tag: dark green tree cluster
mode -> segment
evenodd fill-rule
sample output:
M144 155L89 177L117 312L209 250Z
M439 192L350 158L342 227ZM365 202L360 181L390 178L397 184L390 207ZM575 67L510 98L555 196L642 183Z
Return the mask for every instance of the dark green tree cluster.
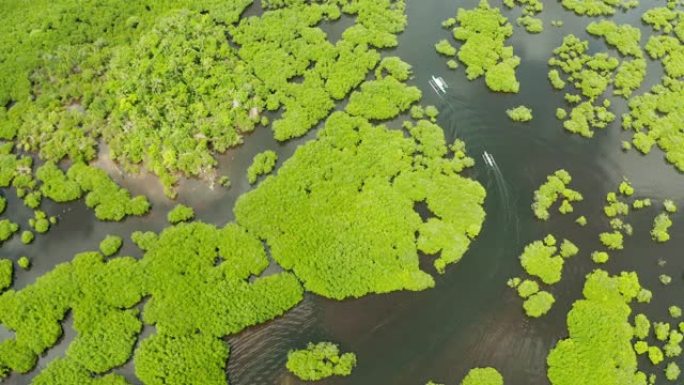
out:
M275 167L278 157L278 155L274 151L269 150L256 154L247 170L247 178L250 184L254 184L259 176L269 174Z
M573 12L578 15L595 16L611 16L619 9L623 9L625 10L637 7L639 4L639 0L562 0L561 2L564 8Z
M616 276L611 276L603 270L596 270L587 276L583 292L584 298L575 302L567 317L568 338L559 341L549 354L547 358L548 369L547 373L550 383L554 385L574 385L580 383L588 383L600 385L617 384L644 385L647 383L646 374L637 370L637 357L632 347L633 329L629 321L631 310L629 305L637 296L641 289L636 273L622 273Z
M561 46L554 50L554 55L549 61L550 68L549 78L554 88L561 90L570 82L578 93L566 93L565 98L567 102L574 105L566 121L567 114L563 112L558 118L564 120L564 128L569 131L587 137L592 137L595 129L604 128L616 118L609 110L610 102L607 98L600 103L598 99L604 95L608 88L612 86L614 95L618 95L626 99L642 84L646 74L646 62L640 43L642 34L638 28L627 24L617 24L612 21L605 20L588 24L587 30L589 34L603 38L608 46L615 47L621 56L620 60L602 51L593 55L588 54L589 43L578 38L571 34L565 37ZM561 73L565 76L565 80L561 77Z
M106 257L112 256L117 253L121 247L123 243L123 239L121 237L113 235L108 235L100 242L99 246L100 252Z
M381 79L365 82L361 85L360 90L351 94L346 110L349 114L362 117L371 120L385 120L390 119L409 109L412 104L420 100L422 95L421 91L416 87L412 87L408 86L391 76L386 76Z
M543 3L539 0L504 0L504 4L509 8L515 8L517 5L522 7L522 16L518 17L517 22L519 25L525 28L528 33L541 33L543 30L543 20L539 18L534 17L543 11Z
M36 179L41 182L40 191L46 197L56 202L66 202L78 199L82 196L82 191L79 185L75 180L68 178L64 172L53 162L47 162L36 170Z
M266 93L263 85L247 68L227 41L225 28L209 14L202 15L185 10L160 20L152 29L141 36L139 41L116 52L110 65L107 86L115 105L102 134L110 149L111 157L124 164L131 166L142 164L160 177L168 195L174 196L171 186L177 181L179 172L189 176L197 176L210 170L216 163L211 151L222 152L241 143L243 133L252 131L259 122L264 103L262 96Z
M322 4L307 4L303 2L287 2L287 6L266 12L262 16L245 18L237 27L230 30L235 42L240 45L239 54L269 91L265 108L272 110L283 109L282 117L274 122L272 126L276 140L285 140L302 135L326 117L333 108L335 100L343 99L351 90L363 82L367 75L378 63L380 56L376 49L397 46L396 34L403 30L406 23L403 1L376 0L357 0L349 2L326 2ZM344 31L340 40L335 44L328 42L325 32L315 26L323 20L337 20L342 13L356 17L356 24Z
M82 191L87 192L85 198L85 202L87 206L94 209L96 217L101 220L112 221L118 221L129 215L133 215L138 216L146 214L150 208L150 204L146 197L141 195L132 197L128 191L120 187L108 176L106 172L98 168L81 163L77 163L70 167L67 173L67 177L76 182Z
M501 374L494 368L488 367L482 368L474 368L469 371L462 381L460 385L504 385L504 380Z
M177 204L172 210L167 213L167 221L172 224L176 224L182 222L188 221L193 219L195 215L194 208L181 204Z
M72 201L80 198L86 193L86 204L95 210L96 218L103 220L121 220L127 215L143 215L149 211L149 203L144 196L131 197L128 191L120 187L102 170L90 165L80 162L73 164L65 174L53 161L48 161L36 169L34 176L32 158L28 156L17 157L12 151L12 146L5 146L0 153L0 162L3 166L0 178L0 187L14 187L19 198L24 198L24 204L28 207L34 209L35 217L29 221L29 225L40 233L46 232L52 224L56 223L56 218L48 218L44 212L37 209L41 203L43 196L59 203Z
M37 152L43 160L57 162L65 158L86 163L97 157L97 140L104 139L112 157L132 172L144 167L159 176L168 196L175 197L174 185L181 175L213 178L214 154L241 143L243 134L268 121L262 114L263 110L282 110L282 116L273 123L276 139L283 140L302 135L326 117L336 104L364 80L380 59L379 49L397 46L397 35L406 24L403 1L381 0L330 1L326 2L280 1L264 4L266 11L261 15L239 19L252 0L195 2L184 0L141 1L134 5L118 0L83 5L74 0L43 1L33 2L28 10L21 1L11 0L3 8L1 33L8 38L0 46L0 53L9 58L0 64L5 75L0 83L0 139L14 140L20 150ZM339 19L343 14L356 20L333 45L318 24ZM66 190L62 199L68 199L75 190ZM27 198L33 202L40 200L35 193ZM20 17L20 12L28 12L32 17Z
M104 134L117 158L130 162L140 155L136 140L151 144L159 139L148 130L152 125L165 140L154 144L167 150L174 145L178 146L179 168L193 166L193 160L185 152L201 153L206 138L187 136L182 139L160 129L168 121L183 122L183 117L200 119L207 116L206 106L187 100L188 93L183 94L181 87L186 85L197 94L211 94L211 80L197 77L192 80L186 77L200 75L193 61L185 74L168 72L177 70L183 56L193 49L174 57L179 60L165 63L151 52L142 52L153 39L153 31L164 27L164 20L178 20L178 10L196 15L202 14L217 25L234 24L251 0L196 2L184 0L141 1L134 4L119 0L84 4L73 0L43 1L31 2L29 9L23 2L12 0L4 4L0 33L7 37L0 46L1 57L9 58L0 64L0 69L5 75L0 83L0 138L14 139L22 150L37 152L42 159L56 161L66 157L76 161L90 161L97 155L97 138ZM150 77L148 82L135 83L139 88L132 91L130 82L120 76L124 60L137 57L130 52L137 49L139 54L152 53L149 61L156 63L155 78ZM122 110L136 97L147 104L145 124L123 126L118 123L141 123L134 119L124 119ZM130 63L135 64L125 75L137 82L140 75L151 75L141 61ZM204 127L219 120L211 117L203 121ZM221 132L234 132L233 126L226 126ZM161 161L160 156L151 151L154 161ZM158 98L150 98L146 91L152 91ZM117 147L123 142L130 147L123 149ZM184 108L171 109L185 101ZM190 28L188 24L180 24L179 29ZM145 88L150 84L156 84L156 89ZM169 34L170 39L178 39L178 35ZM172 177L165 175L167 185ZM220 73L239 73L233 70ZM113 66L112 59L120 63ZM168 58L175 56L167 51ZM158 102L166 99L166 105ZM155 148L144 148L146 152Z
M55 359L40 373L35 377L31 383L33 385L52 385L56 384L73 385L127 385L131 384L122 376L117 374L108 374L100 377L92 375L87 369L82 366L75 360L69 357Z
M336 344L329 342L321 342L317 343L309 343L306 349L297 350L293 350L288 353L286 366L288 370L299 378L306 381L314 381L326 378L332 376L347 376L351 374L352 370L356 364L356 355L353 353L348 353L340 354L339 348Z
M645 48L651 58L660 61L665 73L660 82L654 86L647 92L631 99L629 103L630 113L623 118L623 128L634 131L632 142L639 151L645 154L649 153L656 143L660 149L664 151L666 160L674 165L680 171L684 170L684 151L680 144L684 139L684 135L679 128L682 123L682 104L678 102L684 94L684 83L680 78L684 75L682 63L684 55L684 11L669 6L653 8L645 12L642 16L642 20L653 28L656 34L651 36Z
M267 178L254 190L240 197L235 208L237 222L268 243L274 259L283 267L294 272L304 283L307 290L332 298L359 297L369 293L381 293L404 289L421 290L434 286L433 278L419 268L417 251L439 255L434 266L441 272L448 264L458 261L468 248L471 239L478 235L484 218L482 207L485 192L480 184L458 174L463 168L472 165L472 159L466 157L462 141L447 147L442 129L429 121L421 120L415 125L409 122L406 127L410 136L406 138L402 132L372 125L363 118L336 111L330 117L316 139L302 146L279 169L278 175ZM424 222L414 209L415 202L425 201L432 215Z
M459 60L466 65L466 74L468 79L473 80L485 74L485 83L491 91L517 93L519 89L519 83L516 77L515 70L520 63L520 57L513 55L513 46L505 46L505 42L513 33L513 28L506 17L502 15L498 7L491 7L487 0L481 0L478 6L471 10L460 8L453 22L449 20L442 24L448 28L453 27L453 35L456 40L463 42L457 54ZM438 44L438 50L443 53L453 53L447 49L443 41Z
M8 288L12 285L13 277L13 263L11 259L0 259L0 292Z
M229 354L229 348L222 340L211 336L199 333L180 336L166 335L155 335L142 341L135 355L136 375L145 385L186 384L226 385L227 381L225 371L226 364Z
M291 273L282 273L254 279L269 265L261 242L233 223L221 229L202 223L191 223L169 228L158 235L151 233L147 236L145 256L139 260L129 257L118 257L105 260L105 256L97 252L78 253L71 262L62 264L20 291L9 290L0 295L0 322L14 333L14 337L0 343L0 373L27 372L34 368L38 356L54 345L62 334L61 322L69 309L73 314L73 326L78 335L67 348L65 358L52 361L33 383L74 385L88 383L124 384L119 376L92 377L104 373L129 361L144 322L156 326L157 334L143 341L136 351L136 373L146 384L225 383L225 367L228 350L220 338L280 315L302 299L302 287ZM143 309L142 320L136 307L145 296L149 298ZM183 317L178 317L178 309L183 309Z
M11 238L19 229L19 225L13 222L8 219L2 219L0 222L0 244L5 241Z
M525 106L522 105L508 110L506 112L510 119L516 122L528 122L533 119L532 110Z
M527 245L520 257L521 265L528 275L538 277L545 285L552 285L560 281L565 260L574 256L579 252L579 248L573 243L565 238L558 247L556 239L553 235L549 234L542 240L535 241ZM544 290L540 290L540 285L533 279L522 280L518 277L509 280L508 284L511 288L515 288L519 296L524 299L523 308L528 316L537 318L546 314L555 302L554 295Z
M532 207L534 214L538 219L547 220L550 216L548 209L559 199L563 199L559 209L562 215L573 211L571 203L583 200L582 194L568 187L572 180L571 176L565 169L561 169L548 176L546 182L541 185L534 193Z

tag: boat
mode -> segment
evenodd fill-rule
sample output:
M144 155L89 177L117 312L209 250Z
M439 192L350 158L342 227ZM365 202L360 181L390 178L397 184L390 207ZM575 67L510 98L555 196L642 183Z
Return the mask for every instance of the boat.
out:
M434 91L439 94L440 93L446 93L448 88L448 84L446 83L442 77L437 77L433 74L432 77L430 81L429 82Z
M486 151L484 151L482 155L483 158L486 164L491 167L496 167L496 163L492 155Z

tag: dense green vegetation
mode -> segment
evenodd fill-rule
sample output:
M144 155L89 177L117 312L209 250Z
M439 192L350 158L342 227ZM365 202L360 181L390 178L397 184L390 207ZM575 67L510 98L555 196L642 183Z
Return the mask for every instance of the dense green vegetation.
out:
M471 10L459 8L454 22L446 21L442 24L447 28L453 28L453 37L463 43L458 50L457 57L466 67L467 79L472 80L484 75L487 87L492 91L517 93L519 89L519 83L516 77L515 69L520 63L520 58L514 55L512 46L505 46L505 42L513 33L513 28L507 18L501 14L499 8L490 6L487 0L481 0L478 6ZM455 52L447 47L448 41L443 39L436 46L439 52L448 56Z
M486 193L481 185L458 174L474 162L465 155L463 143L459 141L448 147L441 128L426 120L405 124L409 136L405 137L402 132L371 124L363 118L336 111L328 120L316 139L298 148L294 155L281 166L277 175L267 178L254 190L240 197L235 208L237 222L268 243L274 259L282 266L293 271L304 283L307 290L332 298L358 297L373 292L380 293L403 289L420 290L434 286L433 277L419 269L417 251L438 255L434 265L440 273L447 265L458 261L467 249L471 239L479 234L485 212L480 208ZM424 222L414 210L414 203L425 201L433 215Z
M526 245L520 257L521 265L528 275L538 277L545 285L553 285L560 281L565 260L579 254L579 248L569 240L565 239L558 246L556 238L549 233L543 240L539 240ZM555 302L554 296L545 290L541 290L539 285L536 281L529 279L522 280L516 277L508 281L508 285L516 289L519 296L524 299L523 308L527 316L536 318L541 317L549 311Z
M521 265L529 275L536 276L540 278L545 284L553 284L559 282L561 278L561 274L564 262L564 258L557 254L558 249L555 245L555 238L551 237L554 241L535 241L527 245L520 257Z
M252 163L247 170L247 177L250 184L254 184L257 180L258 176L267 174L271 172L274 168L278 157L274 151L268 150L258 154L254 156Z
M652 228L651 233L653 240L660 242L665 242L669 240L670 236L668 232L669 227L673 224L667 213L662 213L655 217Z
M614 14L618 8L627 9L634 8L639 5L639 0L562 0L561 2L564 7L569 10L572 11L578 15L595 16L609 16Z
M112 256L117 253L123 244L123 240L121 237L113 235L108 235L100 242L99 247L100 252L106 257Z
M549 292L543 291L539 291L526 299L523 303L523 307L527 316L531 317L536 318L540 317L547 313L555 302L555 298Z
M550 216L548 209L560 198L564 198L559 211L563 214L568 213L573 211L571 202L579 201L583 200L583 196L578 192L567 187L570 183L572 179L571 175L565 170L561 169L548 176L546 182L541 185L534 193L532 207L534 214L538 219L547 220Z
M629 305L636 297L641 288L636 273L622 273L617 276L611 276L603 270L596 270L587 276L583 292L584 298L575 302L567 317L569 337L559 341L547 357L548 370L547 374L552 385L559 385L584 383L601 384L623 384L646 385L646 375L638 371L636 355L632 347L633 330L628 319L631 312Z
M38 356L57 342L62 332L60 323L70 308L73 314L77 336L66 350L67 359L53 361L39 376L47 384L57 378L65 384L80 384L77 378L90 378L91 373L103 373L128 361L132 353L143 323L155 325L157 334L142 341L135 354L136 375L147 384L186 384L189 378L204 383L225 383L225 363L228 351L220 337L238 332L248 326L263 322L281 314L302 299L302 287L291 273L281 273L253 280L269 265L262 244L234 223L221 228L197 222L168 228L158 235L150 233L143 244L145 253L142 259L119 257L107 259L98 252L81 253L68 263L61 264L20 291L8 290L0 296L0 322L14 333L14 338L3 343L13 345L11 350L0 349L0 364L5 374L9 371L26 372L32 369ZM150 297L144 305L141 318L135 306L146 296ZM184 317L178 317L178 309L183 309Z
M282 115L273 125L275 136L281 140L303 135L327 115L337 100L343 99L376 65L380 56L376 49L395 46L406 21L403 2L361 0L307 4L303 2L288 2L287 7L272 7L261 15L240 19L241 12L253 1L213 2L201 5L183 0L165 0L159 4L147 1L133 5L117 0L80 7L68 0L31 4L31 17L18 19L24 7L20 1L11 1L6 7L3 36L13 36L0 46L3 56L11 57L0 65L4 75L0 91L0 138L14 140L21 149L37 152L43 160L58 162L65 157L74 161L91 161L97 156L97 141L103 139L110 151L110 156L131 172L142 166L159 176L168 196L175 196L174 186L180 175L213 179L214 155L241 143L243 134L268 121L261 116L264 110L282 110ZM345 31L341 40L333 44L317 25L324 21L339 19L343 13L356 17L356 23Z
M517 122L526 122L531 121L533 117L531 109L525 106L519 106L512 109L508 109L506 112L510 119Z
M504 0L504 4L510 8L514 8L517 4L523 8L523 15L517 19L517 23L521 26L525 28L528 33L539 33L543 31L543 22L541 19L534 17L543 11L543 3L539 0Z
M502 376L496 369L489 367L483 368L475 368L471 369L461 382L461 385L504 385L504 380Z
M177 223L188 221L193 219L195 215L193 208L182 204L177 204L174 208L167 213L167 221L172 224L179 224Z
M8 259L0 259L0 292L8 288L12 285L13 277L13 262Z
M341 354L337 345L330 342L321 342L317 343L309 343L306 349L298 350L293 350L288 353L286 366L288 370L299 378L306 381L314 381L333 376L347 376L351 374L352 370L356 364L356 355L353 353L347 353Z
M31 264L31 263L30 259L26 256L21 256L17 261L17 265L24 270L28 270L30 268Z

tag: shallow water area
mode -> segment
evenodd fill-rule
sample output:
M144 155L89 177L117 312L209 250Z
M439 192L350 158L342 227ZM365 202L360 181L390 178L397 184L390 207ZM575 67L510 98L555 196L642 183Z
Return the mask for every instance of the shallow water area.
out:
M654 300L648 305L637 305L634 309L648 308L656 321L666 320L668 305L682 305L684 261L678 255L684 244L684 177L665 161L659 149L644 157L635 151L623 152L619 144L630 136L620 129L620 118L588 140L566 132L555 116L556 107L566 107L562 92L553 91L546 78L548 58L568 32L590 41L592 52L606 50L602 42L584 33L585 25L599 18L579 17L563 9L558 2L547 2L541 15L546 31L534 36L515 24L520 9L503 12L516 27L509 42L523 61L516 72L521 84L519 95L494 94L487 89L483 79L467 81L462 66L454 72L447 68L445 59L434 52L433 44L451 33L440 26L441 21L456 14L457 7L473 8L479 1L411 0L407 2L408 25L396 50L386 51L413 65L414 77L409 83L423 90L423 105L434 104L441 110L438 120L450 141L461 137L477 165L466 173L487 187L486 218L483 230L461 261L447 268L445 275L437 275L427 257L421 266L437 278L433 290L375 295L339 302L306 293L304 301L281 317L227 338L231 351L227 369L231 385L293 385L304 384L285 370L287 351L304 347L308 341L335 341L343 351L355 351L359 363L350 377L321 380L318 384L361 385L381 384L422 385L429 380L456 385L472 366L496 366L508 384L546 385L546 354L567 332L565 317L573 302L580 297L585 275L596 267L589 258L591 251L600 249L598 233L609 229L608 219L601 213L606 192L614 191L624 175L634 186L637 196L654 198L654 206L631 214L626 220L634 226L634 236L626 238L624 251L612 252L610 262L604 268L613 274L625 270L638 270L642 285L654 291ZM17 236L3 245L2 255L16 261L22 254L33 258L31 271L16 270L13 288L18 290L80 251L95 250L107 234L121 235L125 240L120 255L141 256L128 237L133 230L160 230L167 226L166 213L176 204L164 197L158 181L149 175L123 177L103 159L102 163L116 181L136 194L146 193L154 207L149 215L117 223L97 222L82 200L68 204L43 203L44 211L59 218L58 224L45 235L38 235L31 246L22 245ZM232 187L209 186L199 180L182 180L177 201L194 207L197 219L221 226L234 219L232 209L238 196L251 189L245 173L254 155L269 148L280 155L275 171L301 144L315 137L316 129L301 138L281 144L274 140L270 129L261 127L244 137L244 144L219 156L218 174L230 176ZM524 274L517 259L525 244L550 234L573 241L581 252L566 263L562 281L549 290L557 297L551 312L539 319L528 319L523 312L521 299L505 285L508 278ZM584 194L585 200L574 204L574 213L562 216L554 205L549 222L535 220L530 207L533 191L554 171L562 167L573 175L572 187ZM654 216L661 211L660 201L670 198L681 207L672 217L671 241L655 245L648 234ZM63 324L64 340L40 359L37 370L24 376L12 375L4 382L14 385L26 385L51 359L61 356L74 334L69 316ZM32 214L10 192L6 216L23 225ZM642 6L625 14L620 11L611 19L639 26L642 9L654 6L656 0L642 0ZM512 123L505 110L523 104L533 109L534 119L528 123ZM648 76L638 95L660 79L660 65L649 61ZM450 87L445 95L437 95L428 83L433 75L443 77ZM137 385L132 361L115 371ZM627 110L620 98L611 98L616 116ZM664 273L674 277L671 286L661 286L657 277ZM493 156L498 166L490 167L481 159L485 150ZM585 227L576 226L573 219L584 214L590 223ZM344 27L331 22L331 36L337 36ZM564 20L563 28L551 27L550 20ZM664 258L668 264L659 268L657 258ZM0 340L11 335L0 329ZM649 31L643 27L642 45ZM141 336L155 332L148 327ZM259 12L254 5L247 14Z

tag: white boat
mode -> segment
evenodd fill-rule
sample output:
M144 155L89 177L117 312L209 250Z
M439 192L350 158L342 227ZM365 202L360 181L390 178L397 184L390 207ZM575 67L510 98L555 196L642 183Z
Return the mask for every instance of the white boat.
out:
M446 93L448 88L448 84L446 83L442 77L437 77L433 75L432 74L432 78L429 82L431 86L436 93Z
M491 167L496 167L496 163L492 155L486 151L484 151L482 155L483 158L486 164Z

